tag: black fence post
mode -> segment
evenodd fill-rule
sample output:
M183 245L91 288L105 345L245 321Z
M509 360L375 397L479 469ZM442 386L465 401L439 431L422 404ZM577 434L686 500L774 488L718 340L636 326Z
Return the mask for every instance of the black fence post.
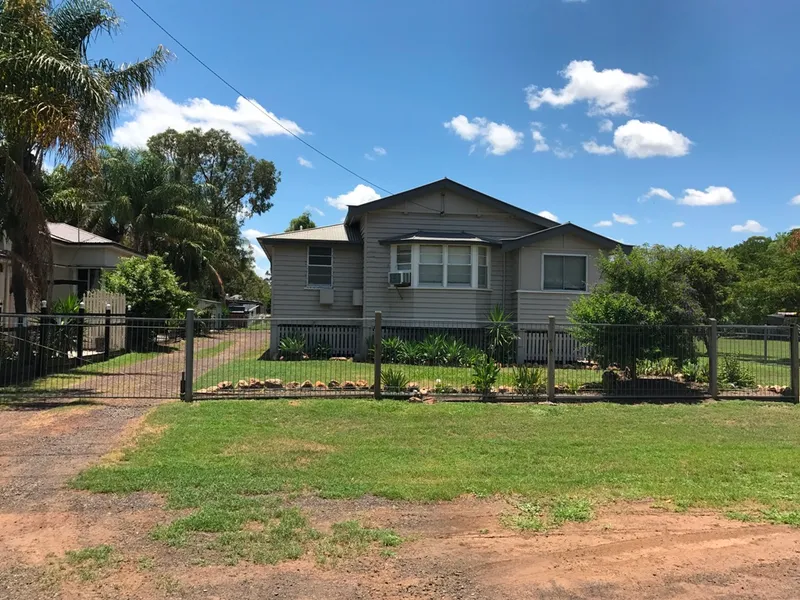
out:
M718 371L718 333L717 320L712 317L709 321L709 342L708 346L709 364L709 393L714 400L719 400Z
M798 347L799 339L797 322L790 325L790 379L791 383L792 399L795 404L800 403L800 348Z
M555 321L555 316L548 316L547 344L547 395L548 401L553 402L555 399L555 343L556 336Z
M374 396L377 400L381 399L381 369L382 347L382 315L381 311L375 311L374 336L374 345L375 349L374 356Z
M104 343L103 358L106 362L110 357L111 333L111 304L106 304L105 314Z
M39 337L38 360L38 373L43 374L45 370L46 358L46 354L45 349L47 345L47 320L46 316L48 313L47 301L42 299L41 304L39 322Z
M85 314L85 302L81 301L79 305L78 316L77 344L76 352L79 363L82 362L84 347Z

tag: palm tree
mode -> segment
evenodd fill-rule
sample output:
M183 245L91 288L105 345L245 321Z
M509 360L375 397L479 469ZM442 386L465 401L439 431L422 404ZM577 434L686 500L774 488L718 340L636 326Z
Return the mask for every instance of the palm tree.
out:
M11 242L12 272L11 285L17 313L27 311L27 288L46 297L52 259L44 209L34 187L46 152L54 152L67 159L93 158L95 147L103 141L121 108L138 94L151 88L156 74L167 63L169 52L160 47L146 60L118 66L106 59L90 60L87 54L90 39L101 33L115 33L120 22L110 4L102 0L67 0L54 7L49 0L0 0L0 160L0 227Z

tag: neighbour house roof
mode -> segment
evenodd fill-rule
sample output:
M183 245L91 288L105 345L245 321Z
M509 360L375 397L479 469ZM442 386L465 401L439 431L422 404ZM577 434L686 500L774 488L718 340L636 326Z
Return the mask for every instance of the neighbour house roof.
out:
M384 245L398 243L415 243L480 244L500 246L501 242L498 240L481 236L463 231L459 232L443 232L418 231L380 240L379 243Z
M608 249L613 249L620 245L624 252L629 253L634 247L627 244L623 244L617 241L593 232L569 222L564 224L515 238L502 240L502 249L505 252L540 242L553 237L563 235L573 235L580 238L597 245L598 247Z
M342 224L318 227L264 236L257 238L263 249L269 254L268 248L274 245L293 243L310 243L314 242L344 244L361 244L361 237L358 229Z
M350 206L344 223L348 225L358 222L360 216L371 211L382 209L390 206L435 192L445 190L490 207L502 210L520 219L545 228L552 227L559 224L558 223L492 197L449 179L445 178L440 180L377 200L356 206Z
M52 240L58 243L72 245L101 245L118 247L134 254L139 254L132 249L116 242L80 228L64 223L47 222L47 226Z

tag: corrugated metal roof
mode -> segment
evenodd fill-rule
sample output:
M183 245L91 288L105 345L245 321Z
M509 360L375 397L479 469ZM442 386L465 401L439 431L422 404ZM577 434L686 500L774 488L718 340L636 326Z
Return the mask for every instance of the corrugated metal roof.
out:
M380 240L380 244L396 243L400 242L411 243L454 243L475 244L500 245L501 241L462 231L458 232L445 232L417 231L415 232Z
M47 225L52 239L68 243L95 244L116 244L113 241L93 233L65 223L56 223L48 222Z
M293 241L302 242L310 241L331 242L361 243L361 238L357 229L345 226L344 224L333 225L264 236L258 238L262 245L269 245L275 242L289 242Z

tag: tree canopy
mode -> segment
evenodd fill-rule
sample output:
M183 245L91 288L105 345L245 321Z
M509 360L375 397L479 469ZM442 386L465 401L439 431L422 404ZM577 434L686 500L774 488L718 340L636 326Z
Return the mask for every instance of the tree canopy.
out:
M288 227L285 231L288 232L315 228L317 226L312 219L310 211L305 211L300 215L292 219Z

